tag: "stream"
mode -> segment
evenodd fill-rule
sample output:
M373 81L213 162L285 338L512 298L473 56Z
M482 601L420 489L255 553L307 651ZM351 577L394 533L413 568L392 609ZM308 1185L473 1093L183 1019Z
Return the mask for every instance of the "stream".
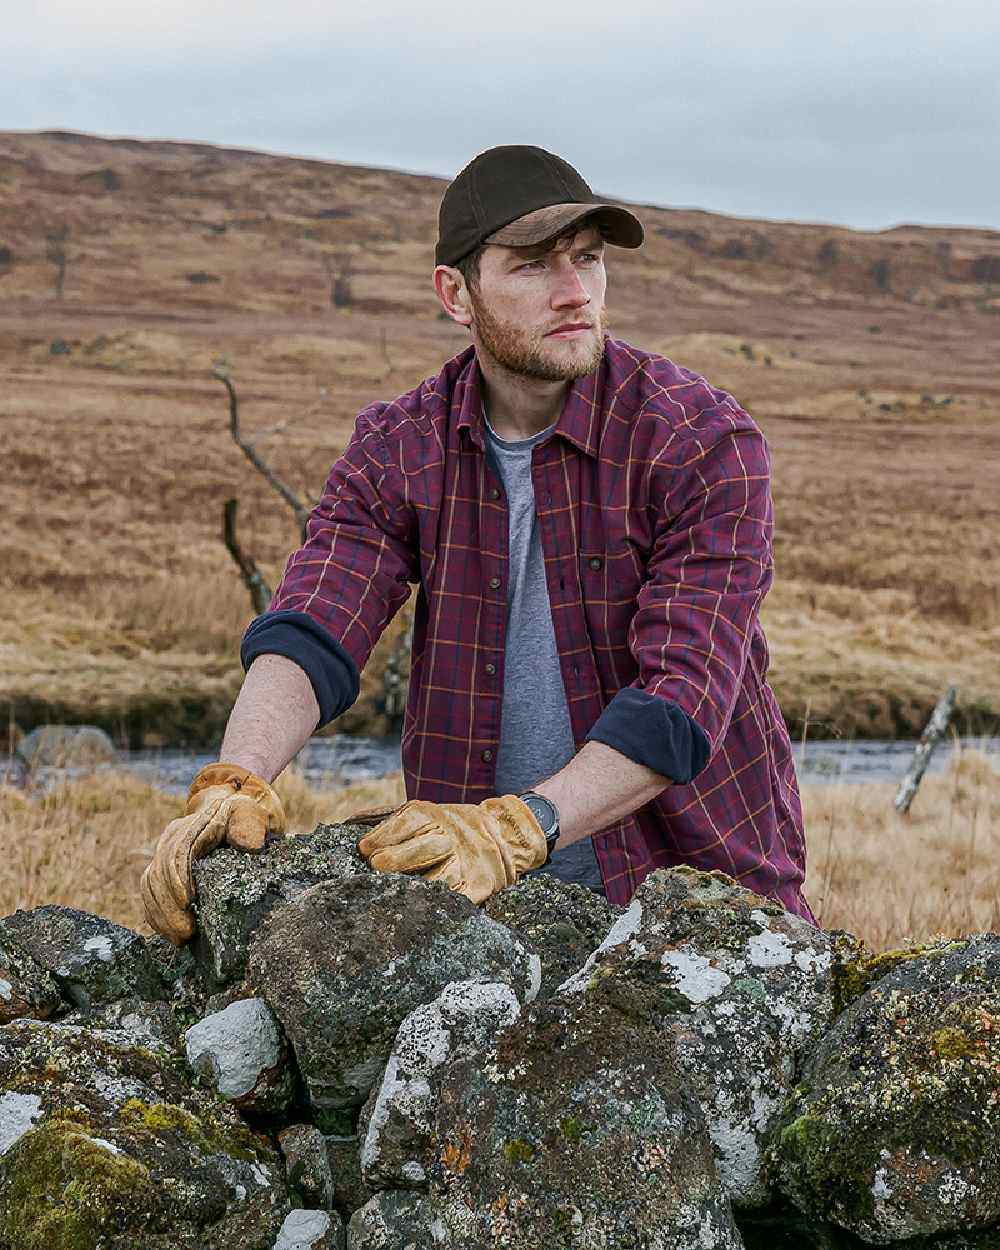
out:
M902 740L818 740L793 747L800 784L877 782L898 784L909 764L917 742ZM344 734L310 740L293 762L311 787L331 790L354 781L379 778L400 770L400 742L398 738L374 738ZM209 750L157 749L121 752L118 764L98 766L127 769L167 792L184 795L191 779L202 766L218 758ZM1000 769L1000 737L951 738L940 744L931 759L929 773L942 773L948 766L956 751L975 749L988 755ZM45 790L77 772L80 768L38 767L33 774L34 783Z

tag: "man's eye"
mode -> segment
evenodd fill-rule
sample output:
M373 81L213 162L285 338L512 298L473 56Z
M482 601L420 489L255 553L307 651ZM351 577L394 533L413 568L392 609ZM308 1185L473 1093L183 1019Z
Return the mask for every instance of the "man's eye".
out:
M580 256L580 260L589 264L593 264L599 262L601 258L601 255L597 253L585 253Z
M518 266L518 271L530 270L543 267L543 261L537 259L526 262Z

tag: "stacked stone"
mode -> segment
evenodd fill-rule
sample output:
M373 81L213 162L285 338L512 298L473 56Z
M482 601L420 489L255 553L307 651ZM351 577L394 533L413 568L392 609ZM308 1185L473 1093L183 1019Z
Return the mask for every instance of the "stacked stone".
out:
M1000 937L987 935L871 957L849 935L821 932L721 875L678 869L653 873L623 910L578 887L533 877L478 908L440 884L369 871L354 849L359 827L340 824L276 843L255 857L224 848L197 865L199 939L182 952L79 910L47 906L0 919L0 1248L34 1250L44 1244L106 1250L552 1250L738 1250L742 1246L874 1244L993 1246L1000 1210Z

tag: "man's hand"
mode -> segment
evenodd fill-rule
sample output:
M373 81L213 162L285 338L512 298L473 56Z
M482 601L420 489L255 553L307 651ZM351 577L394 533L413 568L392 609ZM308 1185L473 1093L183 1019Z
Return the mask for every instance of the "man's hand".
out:
M358 850L376 871L420 873L429 880L441 880L477 904L514 882L522 872L545 863L547 850L544 833L527 805L515 795L487 799L479 804L438 804L420 800L408 801L358 842Z
M268 834L284 835L286 822L280 799L268 783L240 766L219 763L206 766L198 773L190 787L185 816L169 823L158 841L153 859L142 874L141 893L147 920L154 929L178 947L191 938L195 930L192 905L195 895L192 865L224 842L239 849L255 851L262 849Z

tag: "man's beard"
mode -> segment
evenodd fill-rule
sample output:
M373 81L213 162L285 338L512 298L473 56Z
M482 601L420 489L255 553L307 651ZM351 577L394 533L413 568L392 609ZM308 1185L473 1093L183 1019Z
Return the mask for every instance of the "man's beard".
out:
M514 324L502 320L494 315L476 293L470 291L475 331L481 347L496 362L510 372L520 376L545 381L571 381L594 372L600 366L604 352L604 335L606 327L606 313L603 309L596 325L597 334L592 346L585 354L561 360L544 352L544 340L534 343L527 333Z

